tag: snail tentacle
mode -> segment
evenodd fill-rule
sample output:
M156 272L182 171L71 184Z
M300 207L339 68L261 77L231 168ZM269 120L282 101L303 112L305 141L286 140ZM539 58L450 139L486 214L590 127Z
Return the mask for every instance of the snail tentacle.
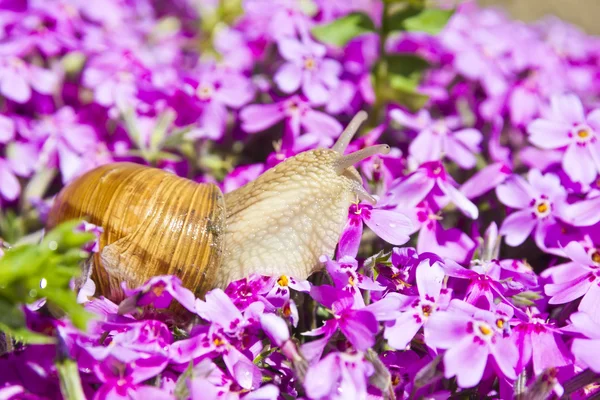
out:
M365 159L377 154L388 154L390 150L390 146L385 144L381 144L367 147L347 155L341 156L337 162L335 167L338 174L342 174L346 168L350 167Z
M361 124L367 119L368 115L365 111L361 110L355 115L347 126L342 133L332 148L335 151L342 155L343 155L348 145L358 130Z

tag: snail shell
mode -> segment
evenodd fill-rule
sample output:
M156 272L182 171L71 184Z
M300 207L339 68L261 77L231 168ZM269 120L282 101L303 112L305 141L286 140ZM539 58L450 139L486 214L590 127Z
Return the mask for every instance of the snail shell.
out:
M130 288L138 287L152 276L171 274L176 275L199 297L212 287L221 261L224 245L225 205L222 192L214 184L200 184L159 169L125 162L104 165L82 175L64 188L58 195L50 212L47 226L48 230L67 219L84 219L105 229L99 239L100 251L94 255L92 277L96 284L99 292L115 302L121 301L124 297L121 286L123 282Z

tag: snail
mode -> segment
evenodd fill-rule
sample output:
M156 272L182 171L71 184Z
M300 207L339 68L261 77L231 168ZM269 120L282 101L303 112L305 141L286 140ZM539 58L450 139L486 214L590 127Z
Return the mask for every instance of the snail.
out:
M213 288L225 288L228 283L253 274L276 276L285 275L305 279L322 266L318 259L323 255L332 256L347 220L349 206L358 199L375 204L375 199L364 189L361 177L353 165L375 154L388 154L389 145L373 145L344 156L347 145L368 115L362 110L351 121L332 148L308 150L287 159L263 173L255 180L225 195L213 184L195 182L160 169L129 162L115 162L98 167L74 179L58 193L49 213L46 230L64 221L81 218L104 229L99 239L99 251L93 255L91 276L100 294L116 302L123 300L122 282L130 288L138 287L155 275L177 275L186 287L200 297Z

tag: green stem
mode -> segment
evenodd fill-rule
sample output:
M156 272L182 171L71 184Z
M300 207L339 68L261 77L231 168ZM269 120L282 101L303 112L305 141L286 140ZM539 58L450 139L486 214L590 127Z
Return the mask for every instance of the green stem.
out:
M65 359L59 360L55 363L58 372L60 383L61 392L65 400L86 400L81 383L78 367L76 361L66 358Z

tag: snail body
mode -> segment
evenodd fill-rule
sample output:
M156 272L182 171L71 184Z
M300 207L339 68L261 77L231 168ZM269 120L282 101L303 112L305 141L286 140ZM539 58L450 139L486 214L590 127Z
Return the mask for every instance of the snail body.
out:
M51 228L64 221L78 217L103 228L99 241L99 252L94 255L92 277L100 293L113 301L123 300L122 281L130 288L139 286L152 276L170 274L178 276L186 287L200 297L207 291L216 287L224 288L229 282L254 274L278 276L287 274L303 280L319 268L321 255L332 256L346 221L350 204L358 198L375 202L362 186L362 180L354 164L372 155L389 151L388 145L371 146L347 155L342 154L366 115L361 112L352 121L331 149L316 149L297 154L265 172L255 180L225 195L214 184L198 183L162 170L132 163L115 163L101 166L80 176L65 187L57 196L49 214L47 228Z

